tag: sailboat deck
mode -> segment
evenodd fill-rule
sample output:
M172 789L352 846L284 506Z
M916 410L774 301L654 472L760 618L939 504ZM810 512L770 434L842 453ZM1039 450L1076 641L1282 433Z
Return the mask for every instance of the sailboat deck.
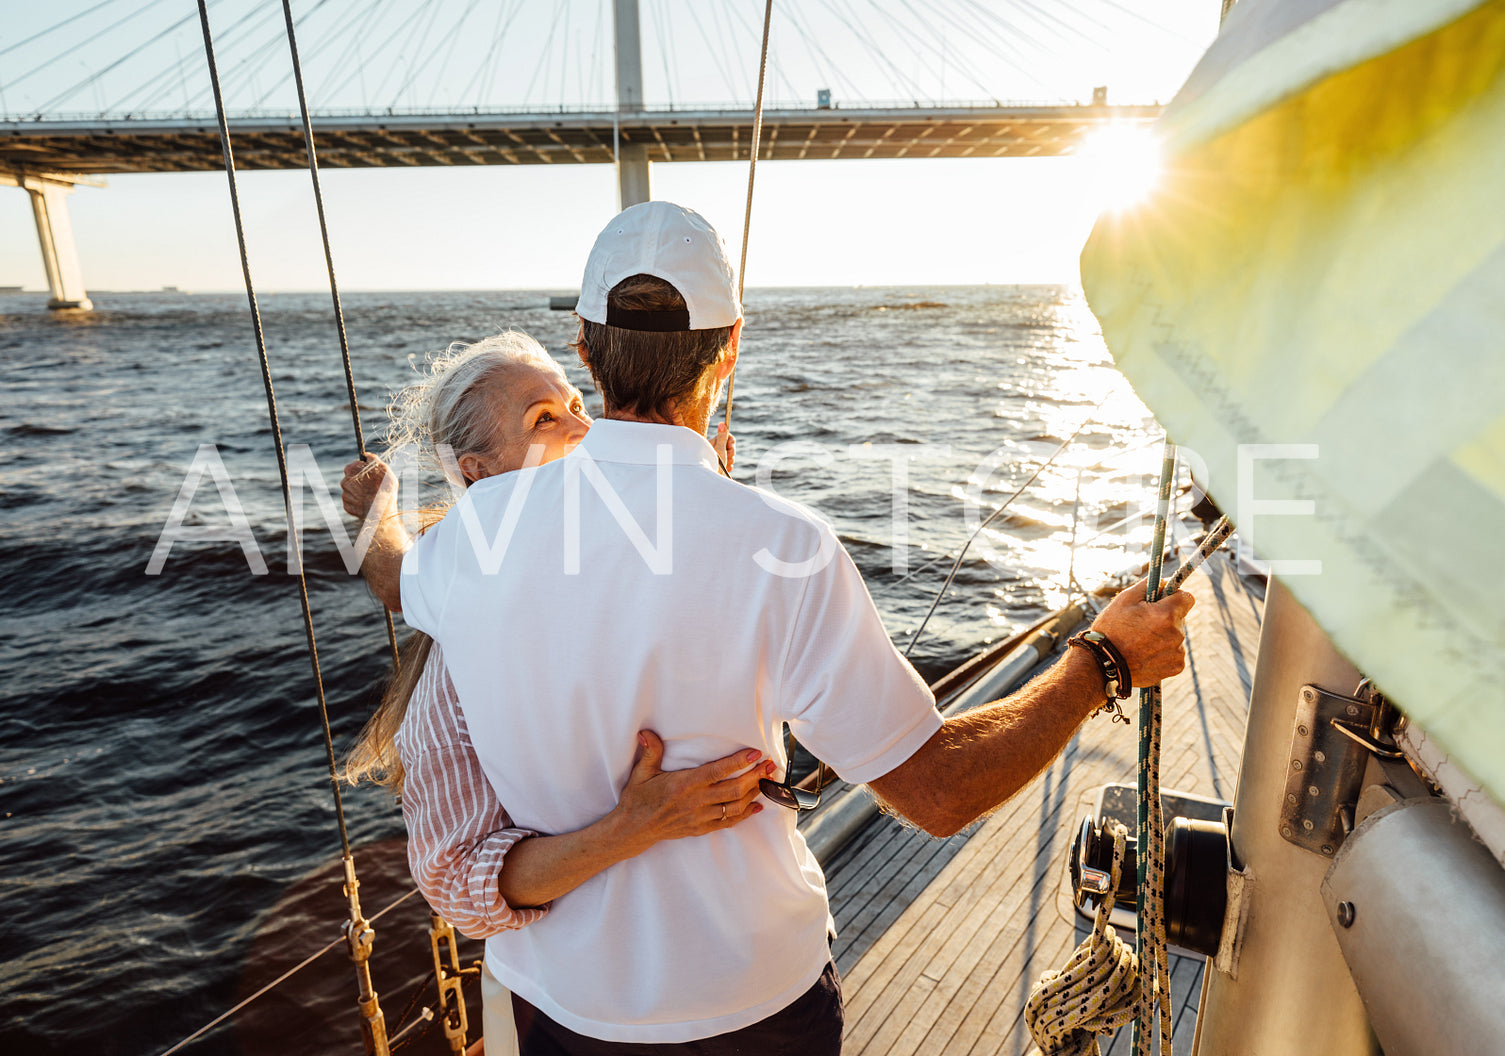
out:
M876 818L826 869L839 938L833 949L842 974L846 1008L845 1056L927 1056L937 1053L1021 1056L1033 1047L1021 1015L1033 983L1043 972L1060 967L1091 928L1076 916L1064 888L1065 863L1076 825L1102 784L1135 781L1137 747L1133 728L1098 717L1086 724L1059 759L994 816L947 840L937 841L886 817ZM1232 800L1236 782L1263 603L1263 586L1244 582L1227 559L1216 558L1188 584L1199 601L1188 619L1188 667L1165 685L1161 780L1163 788ZM1190 1052L1204 961L1172 955L1171 980L1175 1009L1174 1042L1181 1052ZM1127 1027L1101 1049L1108 1056L1130 1052Z

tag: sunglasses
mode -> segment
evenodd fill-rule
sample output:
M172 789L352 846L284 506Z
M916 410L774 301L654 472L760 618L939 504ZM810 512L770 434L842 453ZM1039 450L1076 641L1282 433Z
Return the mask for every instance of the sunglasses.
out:
M762 795L780 806L801 812L814 810L820 804L821 794L828 782L826 765L822 761L817 765L815 789L805 789L797 787L787 773L784 782L776 782L769 778L760 779L759 785Z

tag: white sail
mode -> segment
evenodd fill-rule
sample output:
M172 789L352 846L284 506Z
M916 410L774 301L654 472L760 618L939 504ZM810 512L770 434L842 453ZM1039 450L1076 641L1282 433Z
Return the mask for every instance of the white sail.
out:
M1120 367L1175 440L1206 460L1208 490L1268 559L1307 563L1275 570L1343 651L1495 797L1505 802L1505 1L1343 0L1313 3L1243 0L1159 124L1166 164L1158 189L1137 207L1101 217L1081 258L1084 288ZM1257 506L1256 500L1306 500L1311 512Z

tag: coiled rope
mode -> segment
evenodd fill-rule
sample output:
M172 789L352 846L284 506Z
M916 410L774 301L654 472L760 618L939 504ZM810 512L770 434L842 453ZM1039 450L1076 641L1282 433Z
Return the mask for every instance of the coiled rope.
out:
M1109 887L1099 897L1092 935L1077 948L1064 969L1043 974L1025 1005L1025 1024L1044 1056L1099 1056L1098 1035L1115 1032L1135 1019L1141 1000L1138 960L1133 949L1120 939L1109 921L1125 855L1127 832L1122 824L1114 824L1112 834L1114 846Z
M379 1056L387 1056L388 1045L380 1006L370 978L369 959L375 932L360 910L357 879L342 802L337 765L317 649L305 574L300 561L296 570L301 611L324 742L342 852L349 917L345 925L345 941L356 971L367 1051ZM209 74L211 80L242 270L252 321L284 501L287 530L293 554L301 552L273 383L255 288L250 269L227 115L217 70L206 0L197 0Z

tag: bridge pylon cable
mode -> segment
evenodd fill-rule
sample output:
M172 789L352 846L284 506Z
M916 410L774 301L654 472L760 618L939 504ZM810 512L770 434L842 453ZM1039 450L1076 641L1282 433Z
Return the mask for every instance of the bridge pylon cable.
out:
M56 69L58 64L78 50L111 32L162 3L165 0L150 0L145 6L135 10L85 39L66 48L62 51L14 78L4 82L3 88L12 89L19 83L44 70ZM46 108L46 104L36 108L34 112L39 114Z
M0 56L4 55L23 47L66 26L77 20L88 17L105 7L117 2L119 0L103 0L82 12L75 14L20 41L0 49Z
M163 69L115 101L116 107L124 107L137 97L141 97L134 109L148 109L160 99L165 98L181 85L172 82L175 75L180 79L197 57L191 53L187 57L180 56L174 64ZM222 49L236 31L253 18L260 18L264 24L270 13L264 9L253 8L245 14L221 34L220 41ZM191 97L185 96L184 102L185 112L191 105ZM197 90L194 96L202 95L207 89L207 85Z

